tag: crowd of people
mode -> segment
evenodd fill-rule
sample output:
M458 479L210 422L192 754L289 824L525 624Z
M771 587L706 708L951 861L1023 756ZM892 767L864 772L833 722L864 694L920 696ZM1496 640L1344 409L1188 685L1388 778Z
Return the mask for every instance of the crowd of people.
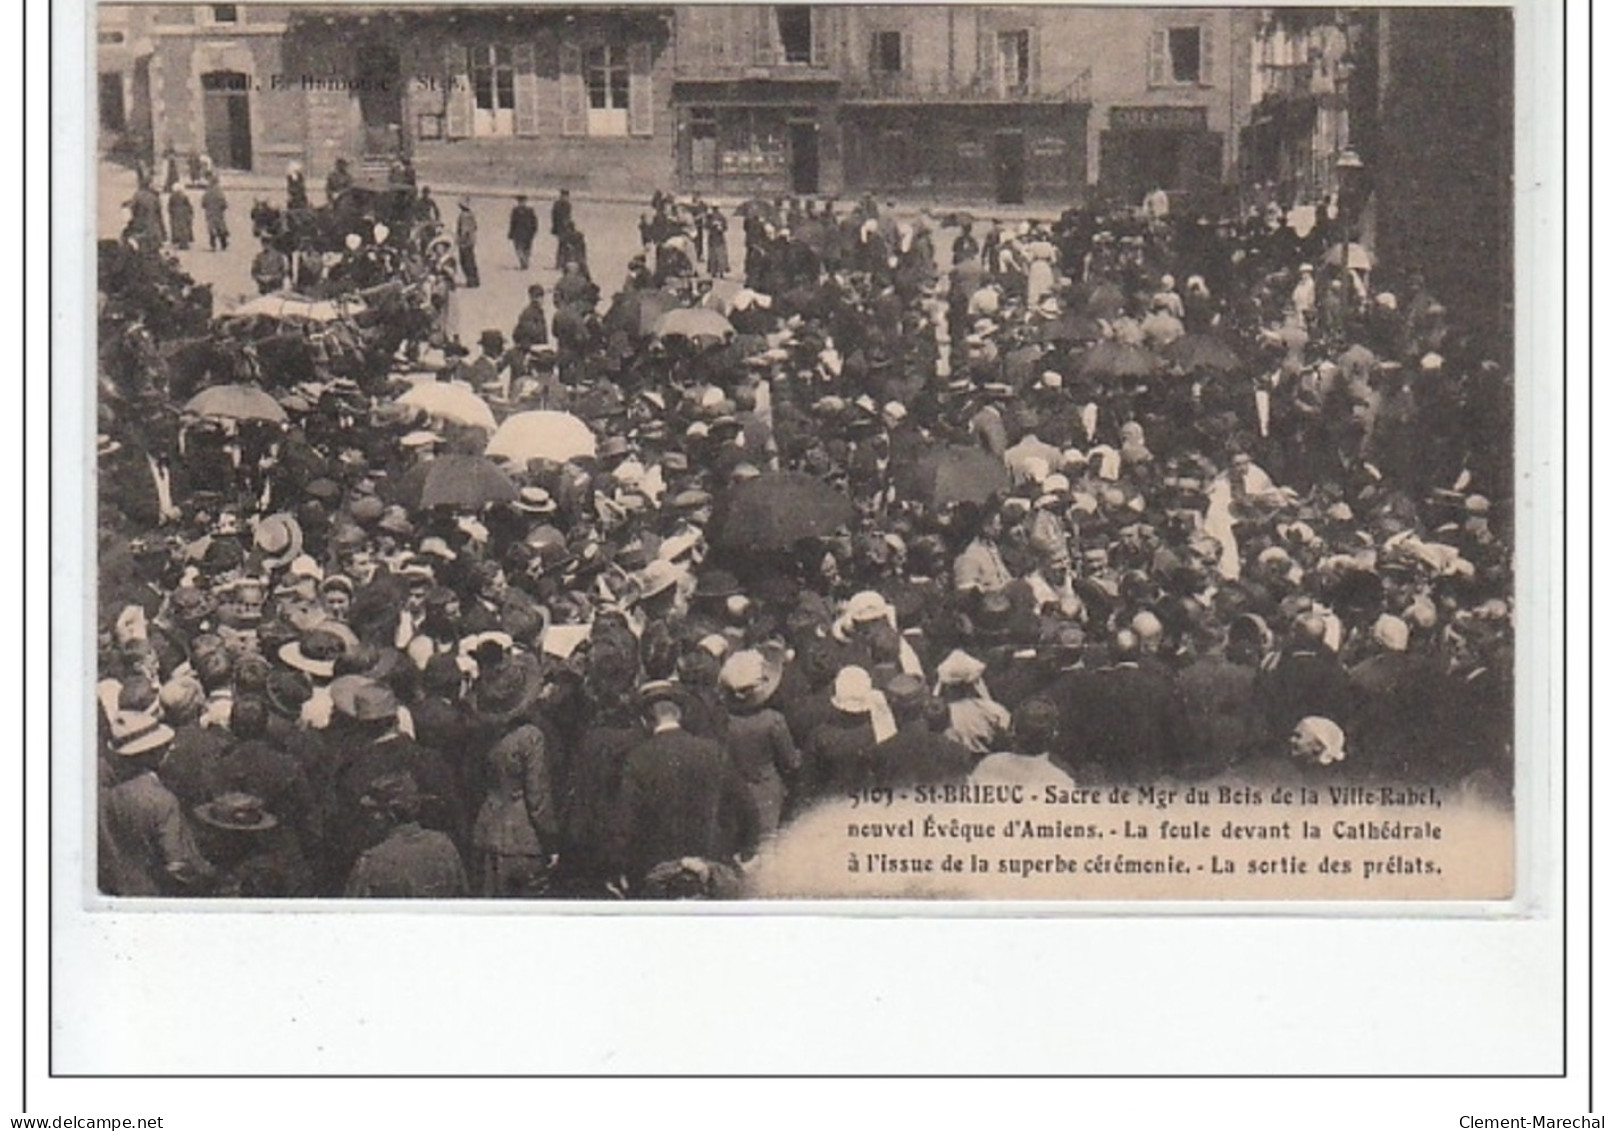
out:
M207 330L206 364L180 373L161 310L188 285L146 232L150 200L120 248L103 248L98 875L111 895L664 898L744 896L750 859L814 805L872 789L958 781L1302 780L1439 784L1506 801L1512 778L1511 398L1503 328L1458 326L1415 274L1387 282L1332 209L1264 208L1232 219L1173 214L1164 202L1108 214L1076 207L1043 224L900 212L893 204L754 200L735 210L658 193L638 226L644 250L609 297L595 280L565 193L550 212L560 283L470 347L390 294L430 276L429 296L477 284L475 217L446 237L428 192L407 184L405 211L338 210L336 241L265 289L335 302L273 331L302 343L291 366L226 311ZM508 238L525 268L541 225L524 197L511 213ZM744 231L740 271L729 264L729 218Z

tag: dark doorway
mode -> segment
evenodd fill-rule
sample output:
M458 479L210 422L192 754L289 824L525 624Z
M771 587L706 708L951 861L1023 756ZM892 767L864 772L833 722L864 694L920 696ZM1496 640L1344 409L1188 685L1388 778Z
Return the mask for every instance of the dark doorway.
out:
M789 123L789 134L792 192L800 194L816 194L819 190L819 167L818 126L814 123Z
M403 99L399 56L395 49L384 43L370 41L361 44L357 51L358 98L363 126L364 156L390 157L399 154L403 147Z
M202 76L204 100L204 135L206 149L216 167L250 171L252 167L252 147L248 76L239 72L211 72Z
M101 129L121 134L127 127L127 123L122 74L117 72L104 72L99 75L99 113Z
M1020 131L999 133L994 135L994 174L997 202L1005 204L1019 204L1025 201L1025 151L1024 136Z

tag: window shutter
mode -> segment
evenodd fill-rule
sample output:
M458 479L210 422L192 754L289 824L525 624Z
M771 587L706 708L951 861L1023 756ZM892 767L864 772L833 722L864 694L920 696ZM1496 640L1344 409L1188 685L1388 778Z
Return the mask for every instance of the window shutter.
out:
M1200 55L1200 69L1198 79L1199 85L1208 86L1213 83L1213 57L1214 29L1209 26L1202 26L1199 33Z
M1169 55L1168 32L1164 29L1158 29L1151 33L1149 45L1148 70L1148 86L1155 87L1167 85L1171 76Z
M976 85L981 90L997 90L1000 84L999 79L998 53L995 29L987 22L982 9L977 9L978 31L978 56Z
M631 43L629 50L629 131L633 136L648 137L654 134L654 100L652 69L652 45L647 41Z
M587 135L587 100L583 77L582 54L581 48L574 44L561 44L559 58L559 90L561 105L561 132L563 137L580 137Z
M882 74L880 46L882 32L872 30L869 34L868 71L871 77L878 77Z
M831 22L833 15L832 9L814 7L810 9L810 65L815 68L827 68L830 64L830 57L832 33Z
M912 34L905 29L901 34L901 74L906 79L912 79L914 75L913 56L913 45Z
M1034 26L1027 30L1028 59L1027 76L1027 95L1035 95L1041 93L1041 70L1040 29Z
M445 49L446 91L444 133L447 138L465 138L471 136L472 92L470 88L469 57L467 49L460 45L450 43Z
M538 84L535 62L535 49L532 43L518 43L513 46L514 78L514 109L515 129L517 136L532 137L539 135Z
M772 6L763 5L756 8L756 22L754 30L754 61L757 66L771 66L775 60L774 42L775 34L775 15Z

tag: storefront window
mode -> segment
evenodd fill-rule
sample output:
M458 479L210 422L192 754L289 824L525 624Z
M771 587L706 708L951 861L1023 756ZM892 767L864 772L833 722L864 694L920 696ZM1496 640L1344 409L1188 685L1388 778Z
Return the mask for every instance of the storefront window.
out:
M770 174L783 172L787 163L786 131L784 116L778 111L747 109L730 110L719 118L720 172L727 174Z

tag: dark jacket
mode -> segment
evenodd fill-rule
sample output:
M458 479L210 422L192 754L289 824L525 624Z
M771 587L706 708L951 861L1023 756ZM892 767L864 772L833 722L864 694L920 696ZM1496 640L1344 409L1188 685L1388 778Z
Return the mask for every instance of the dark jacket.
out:
M969 775L974 761L969 751L959 744L932 730L922 718L901 725L896 735L874 747L872 784L898 789L919 785L960 780Z
M1257 680L1257 696L1268 724L1269 740L1283 742L1300 720L1311 715L1329 718L1351 735L1354 695L1347 672L1334 653L1322 648L1293 650L1283 653L1271 667L1263 670Z
M512 208L509 220L508 239L515 244L529 247L536 236L538 227L537 215L531 207L523 204L518 204Z
M637 881L659 863L688 856L719 861L756 847L756 814L749 794L721 744L674 729L652 735L627 754L616 820L617 858L624 873Z

